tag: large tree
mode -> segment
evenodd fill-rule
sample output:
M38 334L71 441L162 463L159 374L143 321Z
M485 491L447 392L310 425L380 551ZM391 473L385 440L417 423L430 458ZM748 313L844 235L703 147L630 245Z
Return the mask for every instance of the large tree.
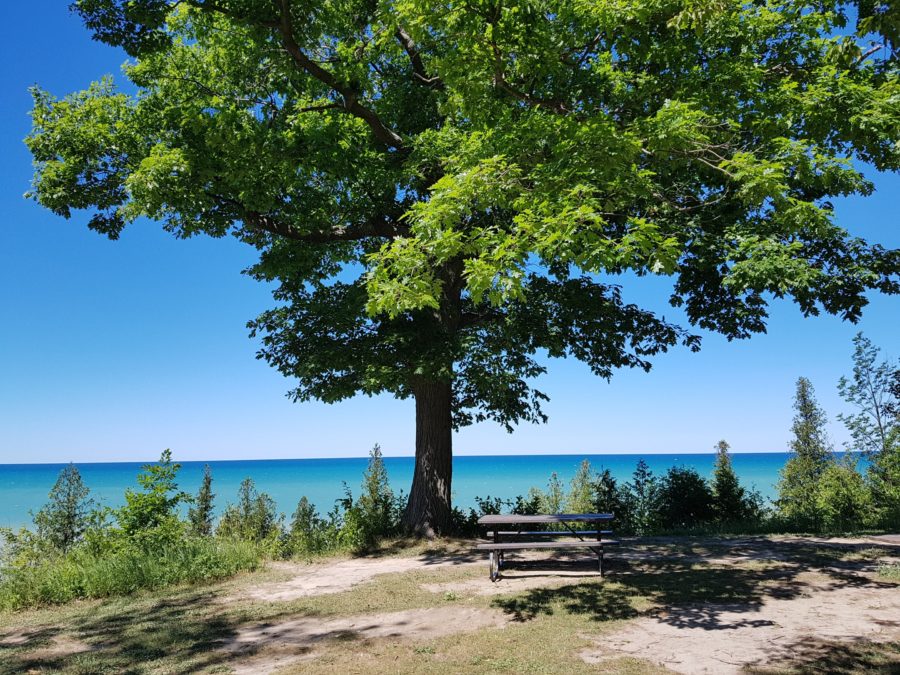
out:
M452 428L490 418L506 426L544 419L533 378L545 370L537 355L576 357L604 378L621 366L649 368L649 357L680 343L697 348L697 337L624 300L615 281L625 272L673 276L672 302L696 325L739 339L764 330L770 298L791 296L807 316L823 310L857 320L869 289L897 293L898 254L852 237L834 222L831 198L873 191L852 159L889 171L900 167L896 10L882 2L811 0L603 0L562 2L551 0L80 0L73 5L97 40L121 47L132 57L123 71L132 84L122 92L108 78L61 99L36 88L30 146L37 164L33 193L37 201L67 218L75 208L91 210L90 227L115 239L128 222L146 215L179 237L234 235L261 252L251 275L275 283L277 305L250 324L263 341L260 356L298 382L293 397L334 402L361 392L416 399L416 468L405 517L407 526L424 533L446 529L450 514Z

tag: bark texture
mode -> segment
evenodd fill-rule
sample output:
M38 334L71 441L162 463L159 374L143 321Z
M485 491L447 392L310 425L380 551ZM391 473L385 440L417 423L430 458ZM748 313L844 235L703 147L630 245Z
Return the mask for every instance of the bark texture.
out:
M452 394L450 382L426 381L417 384L415 388L416 414L416 460L411 490L403 519L404 526L411 532L420 536L431 537L449 532L451 521L452 436L451 402Z

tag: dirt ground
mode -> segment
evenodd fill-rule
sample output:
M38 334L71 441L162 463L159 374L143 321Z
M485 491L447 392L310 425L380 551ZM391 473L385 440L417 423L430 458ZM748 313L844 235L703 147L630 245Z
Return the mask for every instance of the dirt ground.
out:
M747 672L900 672L900 582L878 571L900 563L900 536L860 539L765 537L718 539L659 538L627 541L607 554L607 575L599 577L593 560L580 555L510 554L500 582L489 582L486 558L464 542L436 550L391 552L368 557L271 564L266 570L204 589L187 589L138 598L80 603L52 610L0 617L0 673L13 672L233 672L243 674L327 672L520 672L730 673Z
M873 562L863 557L850 562L828 559L804 566L803 559L811 546L826 551L880 550L879 565L900 558L900 536L872 539L783 537L770 539L736 539L707 551L673 554L679 564L740 565L796 561L798 568L787 579L773 573L771 592L762 597L748 597L746 602L694 603L668 607L628 622L621 629L598 638L595 645L578 654L586 664L598 664L634 656L679 673L738 673L754 667L779 666L790 662L797 651L817 643L894 642L900 640L900 588L894 583L877 579ZM238 672L270 672L292 661L272 648L273 642L301 648L304 659L315 658L310 648L329 635L352 632L363 638L384 637L414 641L452 633L504 627L514 619L498 611L474 610L464 606L370 615L328 622L305 619L248 627L224 648L234 652ZM356 559L333 564L298 567L283 563L281 570L294 572L291 579L255 586L244 595L258 601L275 601L346 590L382 575L443 566L484 567L484 562L470 557L451 557L438 561L423 557L404 559ZM545 554L512 556L513 571L508 571L498 583L491 583L483 576L464 580L421 584L427 592L471 596L500 596L588 582L603 583L595 571L585 566L566 567L571 561L561 555L546 566L538 562ZM640 549L623 548L618 560L633 563L664 560L673 539L660 540ZM240 661L240 654L259 648L272 655Z

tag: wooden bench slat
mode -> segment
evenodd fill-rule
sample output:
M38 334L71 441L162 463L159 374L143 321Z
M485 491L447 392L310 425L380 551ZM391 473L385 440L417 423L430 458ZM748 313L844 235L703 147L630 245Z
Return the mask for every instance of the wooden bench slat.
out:
M544 541L483 543L477 544L477 549L482 550L503 550L559 548L601 548L607 545L617 545L620 543L615 540L591 541L569 541Z

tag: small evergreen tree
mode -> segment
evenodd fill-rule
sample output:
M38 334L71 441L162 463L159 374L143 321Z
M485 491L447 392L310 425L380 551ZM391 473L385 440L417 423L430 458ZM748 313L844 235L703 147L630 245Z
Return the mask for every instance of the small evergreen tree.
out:
M589 460L584 459L570 482L570 487L565 506L567 513L588 513L592 511L596 500L593 473Z
M713 506L716 520L725 523L742 521L751 516L751 503L746 490L742 487L734 470L729 452L729 444L724 440L720 440L716 446L716 457L713 475L712 488Z
M278 535L281 531L281 524L282 518L277 514L274 500L268 494L257 492L254 481L248 476L242 482L239 488L238 503L227 507L221 518L217 532L222 536L260 542Z
M33 516L38 536L46 541L56 550L65 552L80 540L88 524L89 515L94 506L93 500L89 498L90 490L83 482L79 471L75 465L70 463L60 473L48 496L49 501Z
M638 462L631 481L626 485L627 491L628 507L632 517L632 527L635 534L642 535L651 533L657 525L658 521L659 482L642 457Z
M325 523L319 516L314 506L309 501L306 496L302 496L293 515L290 530L290 548L294 554L316 553L326 549L328 545L325 530Z
M807 378L801 377L797 380L794 406L796 413L793 421L790 445L793 453L784 466L777 488L778 496L776 503L780 515L798 527L818 529L823 524L818 504L819 480L831 462L831 450L825 429L827 419L823 410L818 406L812 385Z
M595 486L595 498L594 507L597 513L612 513L615 517L615 529L622 534L630 534L634 532L633 519L633 514L631 513L629 501L609 469L604 469L597 476Z
M393 534L399 525L399 514L392 489L391 489L380 446L376 444L370 452L368 465L363 477L362 490L361 495L355 506L360 510L361 525L367 532L367 539L371 542L380 537Z
M209 536L212 532L213 500L215 496L211 489L212 480L211 469L207 463L204 468L204 473L201 485L194 501L194 505L190 507L188 518L192 533L197 536Z
M714 517L713 495L706 481L694 468L673 466L667 472L660 483L657 501L658 522L664 529L691 528L711 521Z

